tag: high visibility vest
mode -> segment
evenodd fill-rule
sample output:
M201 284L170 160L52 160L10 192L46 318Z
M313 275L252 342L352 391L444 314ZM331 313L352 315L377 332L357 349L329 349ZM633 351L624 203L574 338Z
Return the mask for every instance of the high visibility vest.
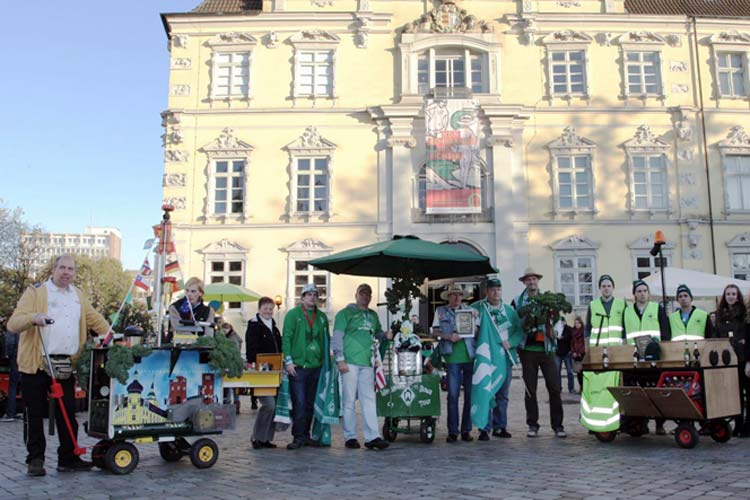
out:
M609 391L607 387L616 387L620 385L621 373L616 371L598 373L587 371L583 371L583 386L580 405L580 420L583 426L594 432L606 432L618 430L620 426L620 419L619 404Z
M635 337L648 335L659 340L660 338L659 312L658 304L654 302L649 302L640 319L635 309L635 304L626 307L624 315L624 324L626 331L627 343L633 346Z
M708 319L708 315L706 311L695 308L690 316L687 325L683 323L680 310L673 312L669 317L671 333L671 341L703 340L705 336L705 330Z
M598 341L598 345L602 346L609 345L621 345L623 342L622 336L623 330L622 320L623 314L626 304L623 299L613 298L609 315L607 315L601 299L590 302L591 320L591 327L590 346L596 346Z

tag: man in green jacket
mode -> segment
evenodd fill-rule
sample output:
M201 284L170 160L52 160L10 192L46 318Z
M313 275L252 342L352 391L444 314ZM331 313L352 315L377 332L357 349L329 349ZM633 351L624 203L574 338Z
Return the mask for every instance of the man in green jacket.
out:
M290 392L292 403L292 426L293 442L287 445L288 450L298 449L307 444L312 444L310 433L314 410L314 403L323 357L330 353L324 353L325 337L329 335L329 325L327 315L317 308L318 290L314 284L307 284L302 289L300 305L290 310L285 316L282 339L282 350L286 370L289 377Z
M483 317L481 313L482 309L488 313L484 317L490 317L495 325L492 330L497 335L492 338L501 345L501 351L505 357L506 376L495 396L496 405L491 411L490 418L486 427L480 430L479 441L485 441L489 439L488 433L492 429L492 436L502 438L511 438L511 434L507 430L507 411L509 390L512 378L512 366L518 362L516 350L523 337L523 331L519 317L516 311L502 300L502 284L499 278L489 278L486 283L486 298L472 304L471 307L479 311L479 319Z

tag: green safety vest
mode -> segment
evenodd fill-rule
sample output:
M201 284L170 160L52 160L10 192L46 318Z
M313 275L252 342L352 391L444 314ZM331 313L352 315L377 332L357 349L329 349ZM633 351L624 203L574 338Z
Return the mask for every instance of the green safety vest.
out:
M671 332L671 341L703 340L705 336L705 330L708 318L708 314L703 310L695 308L689 318L687 325L683 323L680 310L673 312L669 317Z
M590 345L594 346L599 345L603 346L608 345L621 345L623 342L623 330L622 319L626 304L623 299L613 298L609 316L607 315L601 299L594 300L590 303L591 319L591 328Z
M620 419L619 404L607 388L620 386L621 372L613 371L598 373L586 371L583 374L583 387L580 406L580 420L583 426L594 432L606 432L618 430L620 426Z
M658 304L654 302L649 302L640 319L635 309L635 304L626 307L624 315L624 322L626 331L627 343L633 346L635 337L648 335L659 340L661 337L659 321L659 311Z

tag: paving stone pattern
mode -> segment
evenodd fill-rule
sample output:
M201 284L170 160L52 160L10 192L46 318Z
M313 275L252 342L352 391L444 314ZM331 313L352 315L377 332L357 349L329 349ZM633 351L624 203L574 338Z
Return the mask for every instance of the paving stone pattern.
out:
M568 439L554 438L549 423L547 400L543 382L539 383L541 432L538 438L527 439L522 384L516 377L511 386L510 427L513 439L446 443L445 407L439 420L436 441L430 445L419 442L418 436L399 436L389 449L382 452L344 449L340 427L335 426L332 448L306 448L288 452L283 446L291 440L288 432L277 434L275 450L251 450L250 437L255 412L250 410L250 398L243 398L243 410L236 429L215 437L221 451L216 466L202 471L193 467L186 456L178 463L164 463L155 444L139 444L140 464L130 475L118 476L97 469L82 473L56 473L57 436L48 438L46 477L26 477L21 423L0 423L0 499L37 500L160 500L260 498L264 499L337 498L442 499L620 499L646 500L661 498L680 500L695 498L709 500L750 498L750 439L735 439L721 445L704 436L695 450L678 449L672 436L619 437L611 444L600 443L577 423L578 397L565 394L565 421ZM81 432L82 444L90 447L96 441Z

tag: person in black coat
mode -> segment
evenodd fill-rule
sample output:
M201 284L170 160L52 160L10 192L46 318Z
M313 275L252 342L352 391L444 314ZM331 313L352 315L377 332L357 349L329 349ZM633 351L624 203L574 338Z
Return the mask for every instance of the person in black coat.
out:
M736 285L730 284L723 291L716 314L716 323L713 338L729 338L738 359L738 372L741 414L735 418L734 436L750 437L750 423L748 418L750 410L750 380L747 375L748 349L750 345L748 337L748 326L746 322L746 308L741 291Z
M258 314L248 322L245 341L246 349L246 359L249 364L255 364L258 354L275 353L281 353L281 336L273 318L274 300L268 297L261 297L258 306ZM277 448L272 442L274 435L275 396L259 396L259 401L261 405L255 421L251 442L254 449L267 448ZM261 370L260 365L255 368Z

